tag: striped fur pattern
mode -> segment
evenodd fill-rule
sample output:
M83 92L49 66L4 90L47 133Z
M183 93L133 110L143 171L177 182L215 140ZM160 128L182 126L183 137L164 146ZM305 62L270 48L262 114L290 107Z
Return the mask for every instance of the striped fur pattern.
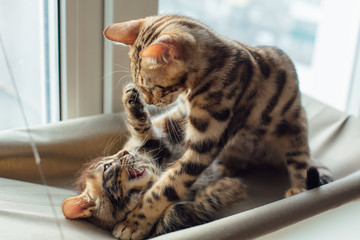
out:
M126 220L115 228L120 239L138 239L147 235L153 225L168 206L181 199L203 171L218 157L233 169L234 167L241 168L249 163L254 164L285 164L288 170L291 186L285 194L286 198L306 190L306 174L310 165L306 115L301 104L297 75L293 63L283 51L275 47L251 47L219 35L203 24L191 18L173 15L162 15L121 23L112 24L104 31L104 35L110 40L130 45L131 68L134 82L141 91L147 103L160 107L165 107L175 102L179 97L184 100L173 113L186 112L186 117L184 134L185 148L184 154L177 160L145 194L145 198L137 208L128 215ZM145 219L139 219L137 216L146 212L153 212Z
M113 232L114 236L118 238L118 232L115 226L125 218L143 199L148 203L161 198L155 193L149 198L144 198L145 193L161 176L165 169L178 156L184 153L184 136L182 132L185 115L178 111L175 119L172 113L170 120L167 116L158 118L153 124L139 96L139 92L132 84L123 90L123 103L126 110L131 137L122 150L114 155L95 159L87 164L81 172L77 182L80 195L66 200L63 204L63 212L66 217L71 219L80 218L87 218L92 222ZM198 179L180 199L172 188L165 189L167 197L175 200L164 212L153 226L149 236L155 236L208 222L218 218L221 210L230 207L245 196L244 186L238 178L225 177L222 173L223 166L215 161ZM145 220L152 212L142 212L136 217L140 220Z

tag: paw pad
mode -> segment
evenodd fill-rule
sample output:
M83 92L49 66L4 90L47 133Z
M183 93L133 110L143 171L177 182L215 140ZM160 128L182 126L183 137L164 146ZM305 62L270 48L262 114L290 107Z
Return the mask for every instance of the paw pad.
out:
M123 100L124 104L134 105L135 104L139 104L140 102L139 97L139 92L135 85L131 84L129 84L124 88L123 95Z

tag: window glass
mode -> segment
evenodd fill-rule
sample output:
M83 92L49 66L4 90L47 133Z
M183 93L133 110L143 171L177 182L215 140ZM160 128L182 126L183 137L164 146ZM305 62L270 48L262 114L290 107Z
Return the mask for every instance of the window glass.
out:
M57 41L56 12L57 2L53 1L39 0L35 1L21 0L0 0L0 32L5 50L0 49L0 130L12 128L24 127L24 120L20 110L19 104L11 75L12 73L17 86L29 125L32 126L59 120L58 92L57 47ZM6 63L6 57L7 55L10 70Z

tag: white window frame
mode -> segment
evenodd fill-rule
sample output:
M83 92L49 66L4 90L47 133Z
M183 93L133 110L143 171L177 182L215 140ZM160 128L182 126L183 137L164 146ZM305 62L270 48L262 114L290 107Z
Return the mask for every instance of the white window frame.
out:
M158 0L83 0L59 0L60 16L60 61L61 105L61 118L62 120L104 113L116 112L122 109L121 100L121 90L123 85L119 83L119 79L125 78L130 72L128 53L129 47L116 46L103 38L103 29L111 23L135 19L157 14L158 4ZM127 73L120 70L126 67L129 72Z
M60 65L61 119L63 120L102 113L102 61L103 50L102 46L103 42L102 32L103 24L103 0L94 0L90 1L78 0L60 0L59 9L60 7Z
M58 1L56 0L51 1L45 0L39 0L43 3L40 4L41 10L40 21L44 27L40 28L41 34L41 45L48 45L45 51L45 47L41 49L42 51L40 55L41 59L41 71L42 91L41 89L42 97L42 102L46 105L42 107L42 123L50 123L59 121L60 117L60 111L59 107L60 103L59 82L59 44L58 39L59 35L57 25L58 27Z

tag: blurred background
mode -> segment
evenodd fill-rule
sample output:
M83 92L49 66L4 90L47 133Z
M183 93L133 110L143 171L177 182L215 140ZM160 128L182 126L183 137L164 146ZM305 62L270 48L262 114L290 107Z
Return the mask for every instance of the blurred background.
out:
M170 13L191 16L205 23L221 34L250 45L275 45L287 52L295 63L298 72L301 91L339 110L360 117L360 0L271 0L199 0L195 1L181 0L96 0L92 1L80 0L0 0L0 32L11 69L7 68L5 54L0 48L0 130L24 127L24 121L21 115L19 104L11 74L14 76L29 125L34 126L62 120L97 114L120 111L121 109L118 93L123 81L131 80L129 70L126 47L114 46L102 38L102 30L111 22L130 20L150 15Z

